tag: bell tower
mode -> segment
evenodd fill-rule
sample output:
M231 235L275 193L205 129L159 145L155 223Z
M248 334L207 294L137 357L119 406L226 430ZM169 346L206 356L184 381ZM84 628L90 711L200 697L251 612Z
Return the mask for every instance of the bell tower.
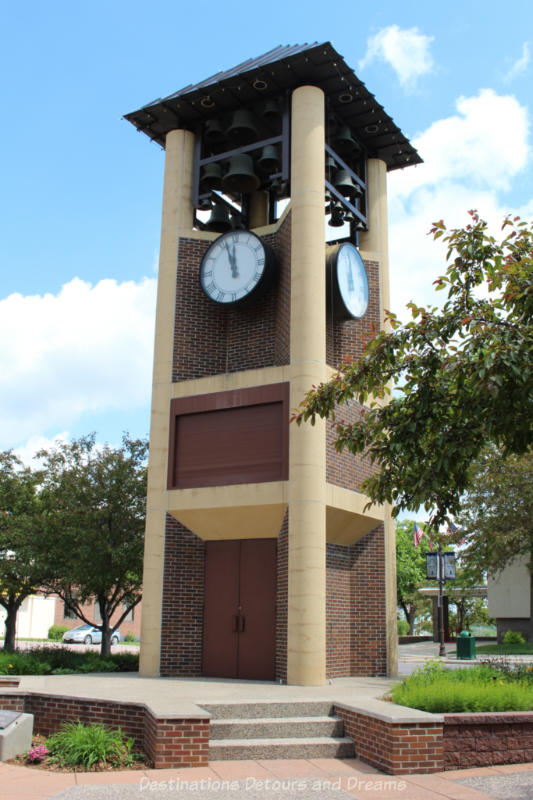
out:
M359 487L372 468L366 459L335 451L333 427L323 422L299 427L289 424L290 412L313 384L326 380L343 357L357 358L371 329L380 326L389 303L386 192L386 171L421 162L419 156L387 114L329 43L279 48L129 114L125 118L166 150L155 342L145 551L141 672L145 676L204 676L281 681L316 686L334 677L396 673L396 610L394 530L387 507L370 507ZM353 419L362 409L355 403L339 408L339 418Z

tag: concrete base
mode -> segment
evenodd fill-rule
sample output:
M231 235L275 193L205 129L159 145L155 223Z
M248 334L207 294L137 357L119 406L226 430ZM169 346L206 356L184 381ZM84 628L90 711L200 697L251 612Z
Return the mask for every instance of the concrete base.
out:
M28 750L31 746L34 715L10 711L0 711L0 761L5 761L14 757Z

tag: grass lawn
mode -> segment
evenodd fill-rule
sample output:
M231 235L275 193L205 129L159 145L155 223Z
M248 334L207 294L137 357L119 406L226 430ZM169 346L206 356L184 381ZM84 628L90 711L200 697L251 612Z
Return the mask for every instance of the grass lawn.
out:
M476 646L476 654L482 654L507 655L533 654L533 643L525 643L521 644L496 644Z

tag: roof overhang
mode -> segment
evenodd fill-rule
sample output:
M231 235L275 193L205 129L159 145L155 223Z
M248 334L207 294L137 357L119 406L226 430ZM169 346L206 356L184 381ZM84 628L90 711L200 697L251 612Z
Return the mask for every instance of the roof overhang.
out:
M195 130L204 119L229 112L240 107L250 107L261 100L287 93L302 85L312 85L320 87L326 95L328 114L351 127L353 133L365 147L369 157L379 158L386 162L388 171L423 162L420 156L391 118L328 41L328 43L278 47L256 59L251 59L225 72L220 72L198 84L190 85L167 97L158 99L125 116L137 129L164 147L166 133L177 128Z

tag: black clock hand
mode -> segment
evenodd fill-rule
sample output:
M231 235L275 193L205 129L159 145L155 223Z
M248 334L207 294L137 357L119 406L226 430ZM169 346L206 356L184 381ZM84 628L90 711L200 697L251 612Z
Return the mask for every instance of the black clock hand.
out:
M232 246L230 260L231 269L233 278L238 278L239 274L237 264L236 253L235 249L235 245L233 242ZM229 249L228 252L229 255Z

